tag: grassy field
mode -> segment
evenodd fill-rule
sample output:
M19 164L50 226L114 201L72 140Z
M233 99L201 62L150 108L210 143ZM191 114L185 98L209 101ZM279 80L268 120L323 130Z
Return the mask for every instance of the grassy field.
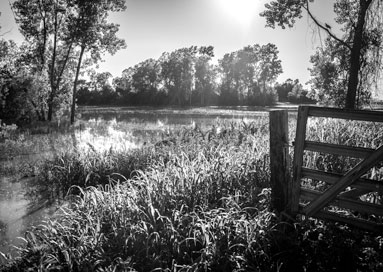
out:
M35 227L25 235L26 245L19 249L20 257L14 258L4 256L9 262L1 267L0 271L101 271L383 271L383 237L339 224L299 218L293 223L285 223L270 209L269 158L268 118L262 117L251 123L231 123L206 129L190 128L172 132L159 141L134 150L119 150L111 149L100 151L91 148L86 152L72 151L60 154L40 165L36 171L40 184L54 196L69 191L67 201L55 218ZM359 143L373 147L381 145L383 140L383 128L359 122L338 122L318 119L311 122L308 130L309 138L328 142ZM341 172L357 163L344 158L310 153L306 155L306 164L318 168ZM381 180L382 167L369 175ZM295 120L290 123L291 140L293 137ZM311 180L309 186L322 186ZM378 195L375 201L382 202Z

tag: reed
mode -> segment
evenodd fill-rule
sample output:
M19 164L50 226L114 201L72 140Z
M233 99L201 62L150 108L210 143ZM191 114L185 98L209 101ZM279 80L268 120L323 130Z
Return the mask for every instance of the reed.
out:
M294 224L283 223L270 209L268 126L266 118L259 118L255 122L219 124L206 130L196 127L172 132L157 143L134 151L111 150L104 152L72 153L64 154L45 164L40 175L43 185L64 189L70 188L67 202L55 219L35 227L25 235L26 245L20 249L21 257L10 260L0 271L21 271L28 269L43 271L327 271L352 267L364 271L378 271L382 268L383 252L381 236L376 236L343 226L315 220L298 221ZM333 140L336 136L331 129L323 133ZM309 137L316 137L320 131L314 130L309 132Z

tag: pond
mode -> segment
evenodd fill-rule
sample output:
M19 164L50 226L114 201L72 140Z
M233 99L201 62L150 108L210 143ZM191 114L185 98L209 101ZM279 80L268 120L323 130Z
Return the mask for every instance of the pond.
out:
M232 108L202 108L183 110L179 109L123 108L84 107L79 109L80 118L77 122L76 129L72 129L67 132L54 132L48 130L41 134L34 134L33 131L19 134L0 143L0 160L1 164L0 173L0 252L13 254L12 246L20 246L24 241L17 237L22 237L27 229L34 225L38 224L44 219L51 218L58 208L59 204L52 205L52 201L48 201L47 196L36 194L35 185L35 168L41 161L52 158L59 153L91 148L101 151L107 149L128 150L150 144L163 139L169 131L198 126L203 129L219 126L226 122L250 122L256 118L267 117L268 113L264 109ZM0 262L5 260L0 255Z

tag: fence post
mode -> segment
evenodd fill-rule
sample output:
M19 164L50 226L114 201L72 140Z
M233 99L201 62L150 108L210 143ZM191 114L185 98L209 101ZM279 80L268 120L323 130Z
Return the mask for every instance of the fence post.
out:
M290 166L289 146L288 129L288 112L285 110L276 110L269 113L270 137L270 167L271 175L270 179L272 192L271 201L272 209L276 210L278 213L286 210L290 210L288 206L287 206L290 202L288 198L288 187L291 179Z

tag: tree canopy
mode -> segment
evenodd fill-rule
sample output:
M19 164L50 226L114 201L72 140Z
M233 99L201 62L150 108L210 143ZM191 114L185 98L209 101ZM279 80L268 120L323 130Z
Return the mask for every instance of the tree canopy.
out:
M278 58L278 50L275 45L270 43L262 46L256 44L252 46L247 46L240 50L225 54L223 58L219 60L219 68L221 72L222 81L221 84L222 99L226 99L222 104L253 104L254 100L263 99L268 90L269 85L282 73L282 69L281 62Z
M265 4L266 10L260 14L266 18L266 26L274 28L276 25L283 28L287 27L291 27L295 24L296 20L302 18L302 12L305 11L311 19L317 26L328 34L328 39L326 51L336 48L341 48L347 57L347 63L342 68L347 74L347 86L345 96L345 102L344 106L347 108L354 108L358 106L357 101L357 97L361 97L371 83L371 79L375 75L375 79L382 67L382 34L381 30L383 25L382 17L383 11L383 0L338 0L334 1L334 11L336 15L335 21L339 24L342 33L341 37L337 35L332 31L332 27L315 17L311 11L309 4L315 0L296 0L290 1L278 0ZM312 59L314 65L321 63ZM330 42L335 44L335 46L329 46ZM332 76L336 76L335 72Z
M261 45L256 44L224 55L222 59L218 60L218 65L213 64L211 60L215 50L212 46L194 46L177 49L171 52L164 52L159 59L148 59L124 70L121 77L114 78L113 83L116 90L116 100L120 103L131 105L170 105L185 106L196 105L200 106L211 105L270 105L276 101L276 96L273 85L277 77L282 71L281 62L278 58L278 51L275 45L271 44Z
M40 119L52 120L54 114L61 110L62 105L72 104L71 121L74 121L76 89L81 68L84 64L88 65L97 64L105 52L114 53L125 46L125 42L116 36L119 26L107 21L108 13L116 11L121 11L126 8L124 0L51 0L47 1L33 0L15 0L12 6L20 32L25 37L24 60L28 67L30 74L34 74L40 78L44 78L48 85L43 88L46 94L46 108L41 115ZM73 90L72 99L70 99L69 89ZM85 62L83 57L87 58Z

